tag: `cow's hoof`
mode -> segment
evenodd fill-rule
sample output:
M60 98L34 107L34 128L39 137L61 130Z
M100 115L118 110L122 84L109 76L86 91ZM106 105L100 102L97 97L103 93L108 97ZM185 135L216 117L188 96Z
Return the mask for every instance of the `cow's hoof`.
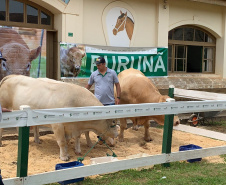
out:
M65 157L61 157L59 158L63 161L69 161L70 157L68 156L63 156Z
M76 156L77 155L81 155L81 151L75 151Z
M150 142L154 140L151 138L145 138L144 140L148 142Z
M113 147L115 146L115 143L111 144L110 142L108 145L108 146Z
M121 142L124 142L124 138L119 138L120 143Z
M135 126L131 128L134 129L132 130L138 131L138 126Z
M40 144L43 142L40 140L37 141L34 141L35 143Z

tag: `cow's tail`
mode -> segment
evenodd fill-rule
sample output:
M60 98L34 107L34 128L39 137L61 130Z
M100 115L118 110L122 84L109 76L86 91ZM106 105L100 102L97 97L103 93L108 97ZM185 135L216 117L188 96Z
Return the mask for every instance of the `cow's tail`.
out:
M9 79L13 77L18 75L9 75L5 77L0 81L0 88L4 82L8 79Z

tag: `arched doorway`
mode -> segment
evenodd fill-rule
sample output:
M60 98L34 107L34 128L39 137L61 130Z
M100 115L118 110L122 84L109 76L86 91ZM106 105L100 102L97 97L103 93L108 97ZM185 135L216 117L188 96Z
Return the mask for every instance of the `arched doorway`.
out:
M211 34L204 30L200 28L193 26L185 25L187 26L182 26L174 29L169 32L168 37L169 42L168 49L168 71L175 73L215 73L215 62L216 44L216 40Z

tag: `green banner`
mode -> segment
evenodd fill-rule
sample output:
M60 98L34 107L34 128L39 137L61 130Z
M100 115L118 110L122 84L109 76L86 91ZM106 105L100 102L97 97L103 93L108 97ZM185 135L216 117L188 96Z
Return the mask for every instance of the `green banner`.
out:
M77 77L84 78L89 78L92 72L98 69L97 68L95 62L96 58L100 57L104 57L106 61L106 66L111 69L115 70L117 74L124 70L131 68L137 69L141 71L146 76L167 76L168 74L167 66L168 54L168 48L127 48L100 46L84 46L72 44L71 45L67 44L61 44L61 54L63 49L67 55L66 48L79 47L83 47L85 51L85 57L83 57L81 64L81 69ZM62 75L62 77L69 77L71 76L66 76ZM62 58L63 54L61 57Z
M105 51L103 50L95 52L90 52L90 49L86 50L86 57L84 61L82 63L86 65L82 65L81 71L78 77L89 77L93 71L95 71L97 68L95 64L95 59L99 57L100 56L105 58L107 65L108 68L115 70L117 74L126 69L132 68L140 70L141 72L145 74L145 76L167 76L167 69L168 49L166 48L154 48L156 49L152 49L152 51L148 53L147 51L143 52L129 51L125 52L116 52L107 50ZM154 53L153 50L157 50Z

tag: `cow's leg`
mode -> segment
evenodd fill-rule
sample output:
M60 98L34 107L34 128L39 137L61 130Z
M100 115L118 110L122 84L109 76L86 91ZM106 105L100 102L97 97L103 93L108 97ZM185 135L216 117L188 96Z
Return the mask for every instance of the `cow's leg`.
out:
M39 138L40 137L39 132L39 126L33 126L34 140L35 143L41 144L41 142Z
M0 147L2 147L2 136L3 130L4 129L0 128Z
M133 123L133 125L132 129L138 131L138 127L137 118L133 118L135 119L132 119Z
M69 158L67 150L67 143L65 135L64 125L61 123L57 124L53 124L51 125L56 139L59 147L60 149L60 159L64 161L68 161L69 159Z
M145 133L144 134L144 140L148 142L153 140L151 138L150 136L149 129L150 125L149 120L148 120L144 122Z
M86 130L85 135L87 143L88 146L91 147L92 147L92 143L90 138L88 130L87 132Z
M120 121L120 130L119 137L119 141L122 142L124 141L124 131L127 127L127 122L125 118L121 118Z
M81 154L80 141L80 136L79 134L76 138L75 136L75 154L77 155Z

